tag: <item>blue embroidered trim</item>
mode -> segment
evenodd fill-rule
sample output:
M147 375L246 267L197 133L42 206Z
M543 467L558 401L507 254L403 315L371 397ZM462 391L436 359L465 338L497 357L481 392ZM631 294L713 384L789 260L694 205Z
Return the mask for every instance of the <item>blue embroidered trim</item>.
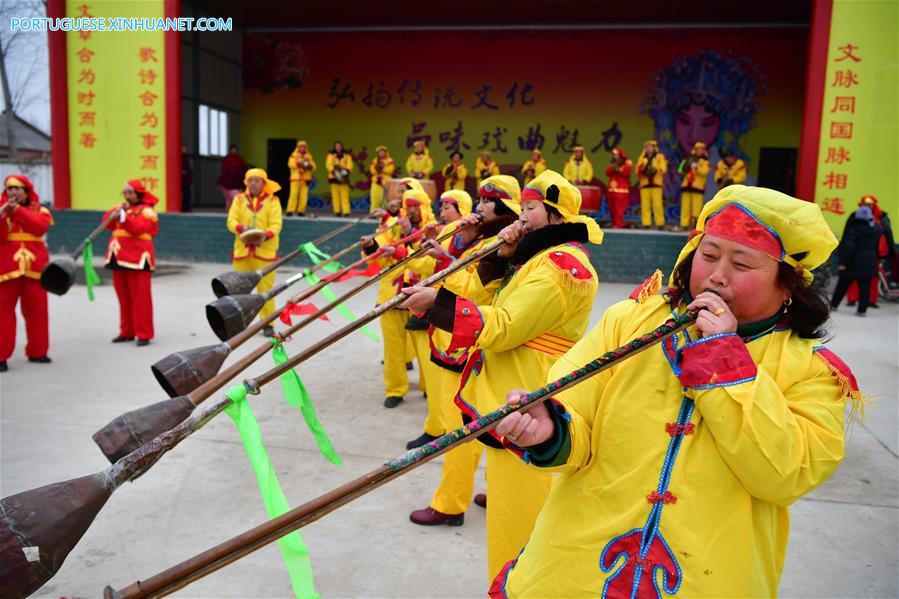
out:
M705 390L718 387L724 387L733 386L741 384L748 382L754 381L756 377L752 376L734 381L721 383L717 383L695 386L691 389L698 390Z
M521 550L514 560L512 565L507 570L503 581L502 588L503 595L508 599L508 595L506 587L508 582L509 577L512 571L517 564L517 562L527 546L526 544Z
M772 234L779 243L781 248L781 255L779 259L782 262L786 256L786 252L781 238L776 231L757 217L753 212L743 205L737 202L731 202L721 207L721 208L707 217L705 222L707 222L713 217L729 206L735 206L743 211Z
M664 567L658 566L648 573L658 596L661 595L655 572L658 568L663 570L663 585L665 592L672 595L676 593L683 579L682 571L677 560L659 531L664 502L658 500L652 507L643 528L634 529L614 538L606 544L600 556L600 569L604 572L610 572L618 562L617 557L615 562L607 569L602 565L609 550L619 539L640 531L641 535L639 558L644 559L650 550L654 538L658 538L671 558L678 575L678 580L673 588L669 586L668 577ZM662 494L668 492L673 469L684 437L682 426L690 422L695 408L694 401L684 395L676 423L682 427L669 441L662 467L656 492ZM623 572L628 560L626 555L624 560L604 584L602 596L604 599L612 581ZM634 567L634 577L630 596L635 598L643 570L643 565L639 564ZM675 348L677 343L675 335L674 340ZM668 357L667 348L664 354Z

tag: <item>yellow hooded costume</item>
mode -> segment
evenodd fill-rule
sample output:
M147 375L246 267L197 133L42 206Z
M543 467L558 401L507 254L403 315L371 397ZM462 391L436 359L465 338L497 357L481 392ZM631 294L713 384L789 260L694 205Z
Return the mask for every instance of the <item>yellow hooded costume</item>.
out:
M308 185L316 168L316 164L305 140L299 140L296 145L288 160L288 167L290 171L290 189L286 212L288 216L295 212L304 215L307 207L308 197Z
M466 165L460 159L458 163L449 162L443 167L442 172L444 179L444 191L455 190L464 190L468 173Z
M429 179L430 174L433 170L433 161L429 153L427 146L421 141L416 141L414 145L414 149L421 152L414 152L408 156L405 166L405 169L408 176L417 179Z
M653 223L658 227L664 227L665 221L663 203L663 184L664 176L668 169L668 161L660 151L656 140L650 140L643 145L650 144L653 148L651 161L644 148L636 164L636 168L641 201L641 219L643 227L650 227Z
M844 418L847 405L861 400L854 377L846 365L815 339L800 338L791 328L788 308L765 322L741 325L737 332L698 338L695 326L558 395L548 403L556 434L537 451L524 452L532 468L560 473L524 551L494 580L491 597L773 597L777 594L789 533L788 505L826 480L844 458ZM817 206L768 189L732 185L718 193L703 209L697 227L700 232L741 243L800 269L808 283L810 270L824 262L837 245ZM628 298L607 310L599 324L553 366L546 380L553 380L661 325L688 303L677 298L684 290L660 294L661 276L658 272ZM698 247L702 234L691 239L678 257L679 265Z
M439 486L428 506L440 513L453 515L465 512L471 503L474 489L474 478L484 445L478 443L466 443L445 454ZM437 363L437 387L430 383L429 400L432 394L437 392L445 429L451 430L462 426L462 414L454 402L461 378L461 373L469 355L469 347L448 350L453 334L435 327L431 330L430 341L431 361ZM502 281L498 278L483 283L478 275L478 264L473 264L443 280L442 286L456 295L479 305L490 304ZM498 175L484 180L480 185L478 195L491 198L501 202L516 214L520 213L520 186L512 176ZM457 259L462 259L495 241L495 234L478 239L460 253ZM451 245L457 243L454 236L444 246L449 255Z
M547 169L547 164L539 149L536 148L532 150L531 154L537 154L539 159L535 160L532 157L524 163L521 169L521 174L523 179L523 183L526 185L535 177L539 175Z
M410 387L406 368L407 354L407 333L406 324L409 319L409 313L402 309L394 309L383 314L379 320L382 332L384 347L384 367L385 397L404 397ZM420 228L436 221L430 207L430 197L420 188L414 188L403 192L403 206L401 217L406 218L408 205L414 203L420 206L421 220L412 230ZM376 301L378 305L385 303L401 292L401 289L409 284L406 267L380 280ZM420 246L420 241L400 246L392 256L379 257L375 260L382 270L403 259ZM376 237L378 245L382 246L394 243L407 235L397 226Z
M259 177L265 181L262 193L254 198L247 189L236 196L229 210L226 226L235 236L232 253L233 267L234 271L253 271L263 268L269 263L276 259L279 245L279 237L282 227L282 212L279 198L274 194L282 188L277 182L268 179L266 171L257 167L246 171L244 180L245 186L251 177ZM259 246L247 246L240 238L241 233L250 229L261 229L267 234L264 240ZM275 273L271 272L260 280L256 288L257 293L264 293L272 288L275 278ZM264 319L274 311L275 303L273 299L266 303L260 311L260 318Z
M479 188L483 180L490 177L500 175L499 165L492 158L489 152L485 151L481 153L476 161L475 170L476 180L476 184Z
M370 213L380 208L384 208L384 192L387 182L392 176L395 170L395 164L386 147L382 145L375 148L375 157L371 162L369 168L371 176L370 199ZM378 154L383 149L385 153L385 158L381 159Z
M683 176L681 184L681 209L680 224L682 228L688 228L698 217L703 207L704 192L710 167L705 143L696 142L692 154L683 160L679 166L678 171Z
M573 184L578 185L587 185L592 181L594 174L593 165L587 157L585 150L582 146L576 146L571 156L564 166L563 173L564 178ZM582 151L582 158L580 161L576 160L576 151Z
M518 387L537 387L543 383L549 367L583 335L587 327L598 281L583 242L601 243L602 232L593 220L578 215L581 201L580 192L557 173L549 170L534 179L521 195L521 201L541 200L559 210L566 222L532 231L520 241L499 289L489 304L477 304L442 287L429 317L433 325L453 333L447 351L470 347L455 402L468 419L493 410L505 403L506 391ZM504 563L515 557L527 539L550 487L551 474L529 469L511 453L502 450L497 438L489 435L487 454L487 491L488 565L490 576L495 575Z
M326 159L326 168L330 185L333 214L340 216L349 216L351 211L350 204L350 195L349 174L354 170L353 156L345 149L340 156L334 151L329 152Z

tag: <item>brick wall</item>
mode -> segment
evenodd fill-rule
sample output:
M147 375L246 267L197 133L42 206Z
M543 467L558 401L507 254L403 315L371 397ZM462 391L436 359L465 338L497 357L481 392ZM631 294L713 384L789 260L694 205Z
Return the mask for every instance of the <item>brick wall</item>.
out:
M599 247L591 246L591 260L602 281L613 282L639 283L660 267L667 276L686 238L685 234L637 231L629 232L606 231L604 244ZM160 261L179 262L228 262L234 236L225 229L225 215L187 214L164 214L160 215L160 232L155 241L157 256ZM102 212L66 210L54 213L55 225L48 234L48 243L52 253L70 253L100 221ZM303 242L314 240L347 221L338 219L321 218L317 219L287 219L281 238L281 252L285 253ZM354 242L362 235L372 232L373 223L367 222L357 225L322 245L321 250L332 253ZM108 233L103 233L95 244L95 255L103 255L109 237ZM299 258L295 264L304 264Z

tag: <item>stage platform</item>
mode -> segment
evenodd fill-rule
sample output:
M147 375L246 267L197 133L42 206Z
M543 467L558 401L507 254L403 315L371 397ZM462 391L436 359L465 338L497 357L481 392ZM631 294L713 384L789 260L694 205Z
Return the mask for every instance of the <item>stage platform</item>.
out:
M667 276L686 238L686 234L651 230L628 229L624 230L606 230L604 243L601 247L590 246L591 261L603 282L639 283L660 267ZM226 228L226 216L221 213L162 214L160 218L159 236L155 239L157 259L161 261L190 263L197 262L229 263L234 236ZM103 214L98 211L60 210L54 212L55 224L48 233L47 239L50 250L53 254L71 252L100 220ZM280 247L282 254L302 243L311 241L346 222L346 219L324 216L317 218L285 218ZM328 253L341 249L374 229L374 221L364 221L324 244L321 249ZM109 234L103 234L96 242L94 255L99 256L105 252ZM296 265L304 264L298 258Z

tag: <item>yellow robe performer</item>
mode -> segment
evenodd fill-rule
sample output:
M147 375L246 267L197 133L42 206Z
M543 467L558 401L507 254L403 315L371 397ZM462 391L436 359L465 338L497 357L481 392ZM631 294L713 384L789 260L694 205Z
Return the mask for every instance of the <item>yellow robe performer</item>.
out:
M406 325L410 319L408 311L400 309L386 311L379 319L384 347L383 365L385 396L385 407L394 408L401 402L409 389L408 373L406 368L407 358L407 332ZM403 206L400 222L407 218L407 208L411 203L419 207L421 217L419 223L410 223L411 229L402 232L398 226L378 236L374 244L362 247L365 253L373 253L380 247L393 244L416 229L436 221L430 209L430 197L421 189L412 188L403 193ZM379 286L375 305L381 305L400 293L407 284L405 267L382 279ZM404 258L417 247L418 243L398 246L396 252L390 256L384 256L376 259L378 264L383 269Z
M656 140L649 140L644 145L644 149L639 158L636 165L641 202L641 219L643 228L648 228L654 223L656 227L662 228L665 223L663 200L663 186L664 176L668 168L668 162L664 155L660 152Z
M463 155L459 152L454 152L451 156L451 161L446 164L442 169L442 173L444 177L444 191L455 190L460 190L464 191L468 174L467 168L462 161Z
M428 507L412 513L409 519L418 524L436 524L461 525L464 521L464 514L472 500L476 470L484 447L482 443L466 443L445 454L439 485ZM453 334L435 327L431 334L431 358L438 366L440 377L440 402L445 427L450 431L463 425L462 415L454 400L461 381L461 374L469 355L469 347L449 350ZM520 209L520 187L513 177L502 175L484 179L477 194L507 208L503 215L493 215L484 219L478 228L479 238L459 255L458 259L462 259L495 241L497 232L516 219ZM482 283L478 275L478 264L473 264L449 277L442 284L448 291L477 305L490 305L503 279L499 278ZM447 249L455 243L461 233L451 239Z
M227 219L227 229L235 235L232 253L233 267L234 271L253 271L263 268L276 259L279 245L279 237L282 227L282 211L278 197L273 194L282 188L277 182L268 179L267 174L263 169L253 168L246 172L244 182L246 186L252 176L264 180L263 191L255 196L250 193L249 188L236 196L230 208ZM240 234L250 229L262 229L267 237L258 245L246 245L240 238ZM257 293L264 293L272 288L276 274L272 272L262 278L256 288ZM275 299L265 303L258 315L263 320L275 310Z
M294 151L288 159L288 167L290 171L290 189L286 212L288 216L294 213L304 216L307 207L309 186L316 168L316 164L305 140L299 140Z
M738 158L731 152L726 152L724 158L717 163L714 176L714 179L719 189L734 184L741 184L745 182L747 175L746 167L744 161Z
M433 161L429 153L428 149L422 141L416 141L414 145L414 152L408 157L405 166L407 176L417 179L429 179L430 174L433 170Z
M376 149L376 157L371 161L369 169L371 175L370 200L370 213L380 208L384 208L384 194L387 181L392 177L395 170L395 164L388 150L385 146L378 146Z
M350 216L350 194L349 175L352 171L354 166L352 157L339 143L335 145L335 149L328 153L326 161L326 167L331 190L332 208L334 214L338 216Z
M789 537L789 505L828 479L844 456L844 419L847 403L861 400L854 378L846 365L816 339L801 338L791 327L790 303L784 310L766 321L738 326L737 331L698 338L695 326L558 395L547 404L554 423L555 435L526 453L532 468L560 473L525 549L494 581L490 597L628 597L640 599L664 597L776 597ZM822 264L837 245L817 206L768 189L733 186L718 193L699 216L698 231L758 250L800 271L807 285L811 280L810 270ZM668 293L658 294L662 276L650 278L626 300L609 308L598 325L552 367L548 379L553 381L662 324L691 301L672 283ZM691 259L703 235L689 241L677 263Z
M594 173L592 164L585 154L585 149L581 146L576 146L571 157L566 162L563 171L564 178L575 185L589 185L593 178Z
M543 227L526 235L518 245L509 270L491 304L478 305L443 288L438 291L436 302L430 312L431 324L453 333L449 349L471 346L472 350L461 376L460 386L455 402L466 417L475 418L502 405L509 389L523 386L529 388L541 385L550 366L582 336L587 328L598 281L582 242L601 243L602 233L594 220L579 215L581 193L556 172L547 171L538 177L522 192L521 201L537 200L558 210L565 222ZM486 435L487 453L487 495L488 570L491 577L524 546L550 487L552 475L529 468L513 454L504 450L496 436Z
M706 146L701 142L696 142L691 155L684 159L679 166L678 171L683 177L681 187L681 204L680 227L689 228L695 223L702 209L705 189L707 178L710 168Z
M534 178L546 170L547 170L547 165L546 161L542 156L542 152L536 148L532 151L531 158L524 163L521 169L521 173L523 182L526 185Z
M482 182L482 181L489 177L496 176L500 174L499 166L492 158L489 152L485 151L481 153L476 161L475 170L476 184L479 188Z

